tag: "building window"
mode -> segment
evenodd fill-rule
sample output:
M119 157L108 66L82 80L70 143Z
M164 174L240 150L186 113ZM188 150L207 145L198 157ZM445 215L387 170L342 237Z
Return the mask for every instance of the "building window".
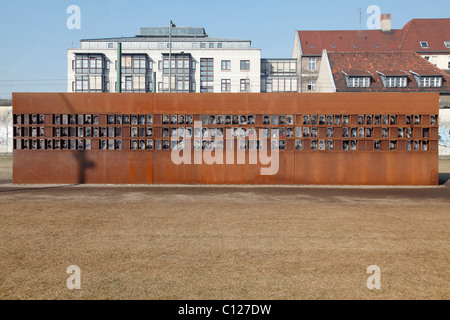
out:
M387 77L386 79L385 86L388 87L406 87L407 82L407 78L405 77Z
M108 48L111 49L113 48L113 43L108 43Z
M102 74L103 72L103 58L98 56L79 56L81 57L76 57L75 64L75 73L78 74Z
M316 81L309 81L307 85L307 90L310 91L315 91L316 85Z
M425 58L425 60L429 61L430 59L430 57L428 56L423 57Z
M162 82L158 82L158 91L161 92L163 91L163 83Z
M314 57L309 57L308 60L308 69L311 70L316 70L316 58Z
M191 64L191 68L192 70L196 70L196 61L192 61Z
M240 82L240 91L243 92L249 92L250 90L250 80L248 79L241 79Z
M87 76L77 76L75 82L75 91L78 92L89 92L89 77Z
M431 59L431 63L435 65L436 67L437 65L437 61L438 57L436 56L432 56Z
M223 48L223 44L221 43L217 43L217 48Z
M426 41L420 41L420 44L422 48L429 48L428 42Z
M221 63L221 69L224 70L231 70L231 61L229 60L222 60Z
M206 43L201 43L200 46L200 48L204 49L205 47L206 49Z
M209 43L209 48L214 48L214 43Z
M213 92L214 71L214 59L212 58L201 58L200 61L200 91L201 93L206 92Z
M419 86L422 87L441 87L442 82L442 78L440 77L421 77L419 82Z
M444 41L444 45L446 48L450 48L450 41Z
M240 63L240 70L250 70L250 61L248 60L241 60Z
M224 92L230 92L231 90L231 79L222 79L221 82L221 91Z
M350 77L347 81L348 88L349 87L369 87L370 85L370 78L368 77Z

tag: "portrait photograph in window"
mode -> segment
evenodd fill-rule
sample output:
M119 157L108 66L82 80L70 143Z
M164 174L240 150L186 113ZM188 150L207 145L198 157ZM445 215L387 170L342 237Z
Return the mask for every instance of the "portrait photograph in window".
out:
M354 151L356 150L357 142L356 140L351 140L350 145L350 150Z
M162 118L162 124L165 125L169 124L169 116L167 115L163 115Z
M376 150L376 151L380 150L381 144L381 140L375 140L374 143L374 150Z
M325 140L319 140L319 150L323 151L323 149L324 151L326 147L325 143Z
M363 127L359 127L361 128L358 128L358 137L360 138L364 138L365 136L364 128Z
M309 127L304 127L303 130L303 137L309 137Z
M129 125L130 123L130 116L128 115L123 115L123 124L125 125Z
M342 121L342 116L340 115L336 115L335 118L335 125L341 125Z
M107 148L107 141L103 139L104 140L100 140L99 145L99 149L102 150L106 150Z
M85 115L85 122L84 124L88 125L92 124L92 116L90 115Z
M217 125L223 125L224 123L224 116L222 115L218 115L217 118Z
M38 119L38 124L44 124L45 122L45 118L43 114L39 114Z
M432 126L436 125L436 117L435 115L431 115L430 118L430 123Z
M255 116L253 115L249 115L248 118L248 125L254 125L255 123Z
M137 115L131 115L131 125L138 125L138 119Z
M420 141L415 140L414 143L414 149L415 151L419 151L420 149Z
M145 125L146 123L145 115L139 115L138 117L138 121L139 125Z
M345 127L344 127L342 131L342 135L344 138L348 138L349 136L349 128Z
M132 127L130 130L130 136L133 137L137 137L138 135L138 131L136 127Z
M318 123L318 116L316 115L312 115L311 118L311 125L317 125Z
M372 128L367 128L366 131L366 136L367 138L371 138L372 136Z
M54 115L54 120L53 124L58 125L62 124L61 123L60 119L60 115Z
M114 115L110 114L109 116L108 114L107 123L109 125L114 125Z
M325 125L325 115L319 115L319 125Z
M230 115L226 115L225 118L225 125L231 125L232 123L231 117Z
M356 138L357 134L357 129L355 128L351 128L350 131L350 137L355 138Z
M120 140L115 140L115 150L121 150L122 148L122 141Z
M170 148L169 140L163 140L162 147L163 150L169 150Z
M312 140L311 143L311 150L317 150L318 148L318 141L316 140Z
M343 149L344 151L348 151L349 149L349 142L348 140L344 140L343 143Z
M302 150L302 140L296 140L295 143L295 150Z
M310 119L309 115L304 115L303 118L303 125L309 125L310 123Z
M391 125L395 125L397 121L397 116L393 115L391 115L390 118L390 123Z
M208 116L206 115L201 115L201 121L202 125L208 125Z
M133 150L137 150L138 148L138 144L137 140L131 140L130 149Z
M382 138L388 138L389 132L389 128L382 128Z
M209 117L209 121L208 124L210 125L214 125L216 124L216 120L214 115L210 115Z
M358 118L358 125L364 125L364 116L363 115L359 115Z
M419 115L415 115L414 118L414 125L420 125L421 121L421 116Z
M53 136L56 137L60 137L60 128L58 127L56 127L52 130L54 131ZM81 133L82 132L82 128L78 128L81 129Z
M120 115L116 115L115 118L115 124L117 125L121 125L122 123L122 116Z
M349 123L349 117L348 115L344 115L342 118L342 124L344 125L348 125Z
M331 140L327 140L327 150L333 150L333 141Z
M316 127L312 127L311 130L311 136L312 138L317 137L318 137L318 128Z
M375 115L374 118L374 125L380 125L380 116L379 115Z
M389 123L389 116L387 115L383 115L382 118L382 125L388 125Z
M390 149L391 151L395 151L396 149L397 141L390 141Z
M278 144L277 140L272 140L271 143L271 149L274 150L278 149Z

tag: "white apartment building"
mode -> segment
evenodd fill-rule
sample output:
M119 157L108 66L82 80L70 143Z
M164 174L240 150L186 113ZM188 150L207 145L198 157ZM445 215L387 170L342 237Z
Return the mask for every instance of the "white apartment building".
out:
M121 92L169 92L169 74L171 74L171 92L260 92L261 86L261 49L251 48L251 41L208 37L204 28L180 27L171 28L171 39L169 39L169 27L156 27L154 28L141 28L140 35L133 37L110 38L81 40L81 45L79 49L68 49L67 61L68 65L68 92L117 92L118 47L120 42L122 59ZM171 44L171 67L169 67L170 42Z

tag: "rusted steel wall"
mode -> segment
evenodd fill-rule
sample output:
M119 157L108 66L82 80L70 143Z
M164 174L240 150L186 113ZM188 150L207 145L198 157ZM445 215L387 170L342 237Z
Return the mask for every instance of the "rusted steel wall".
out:
M13 176L14 183L47 183L70 184L82 183L135 184L272 184L391 185L438 185L438 131L439 95L431 93L360 93L312 94L280 93L262 94L191 94L138 94L18 93L13 95L14 133ZM254 115L254 124L220 125L203 125L213 130L235 128L256 129L293 129L293 137L286 135L278 139L285 141L285 149L279 151L279 169L276 175L261 175L260 169L269 165L249 164L249 150L239 150L234 140L234 151L223 150L224 164L206 165L207 155L201 164L177 164L172 163L170 150L154 150L171 138L164 136L164 129L185 129L194 125L180 124L163 124L163 115L192 115L194 121L200 121L203 116L216 115ZM264 124L264 115L292 117L292 124ZM133 115L151 116L152 122L128 124L119 121ZM304 124L304 116L311 118L319 115L329 116L332 123ZM296 128L315 130L318 137L296 136ZM395 116L395 124L373 123L376 115L379 120L384 116ZM371 132L360 137L345 136L345 131L353 129ZM134 143L153 146L151 150L132 150ZM330 150L314 150L314 145L330 142ZM238 153L246 156L245 164L237 164ZM335 122L343 116L348 116L348 124ZM226 161L226 153L234 159L234 165ZM66 121L70 115L77 119L73 124ZM365 116L363 124L359 124L359 115ZM108 116L120 118L109 123ZM350 150L350 141L355 141L354 150ZM420 119L418 123L410 122L416 116ZM383 136L383 128L389 129L387 136ZM333 129L330 137L326 135L329 128ZM92 136L96 128L100 135ZM151 128L151 135L143 133ZM192 159L196 151L190 150ZM296 149L301 142L301 150ZM216 155L223 151L215 150ZM106 133L101 136L102 128ZM98 116L94 123L93 116Z

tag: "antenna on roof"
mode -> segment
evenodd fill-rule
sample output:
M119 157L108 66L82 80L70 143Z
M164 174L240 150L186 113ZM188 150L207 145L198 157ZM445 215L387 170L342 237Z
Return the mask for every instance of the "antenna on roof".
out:
M362 30L362 10L363 9L359 8L359 18L360 30Z

